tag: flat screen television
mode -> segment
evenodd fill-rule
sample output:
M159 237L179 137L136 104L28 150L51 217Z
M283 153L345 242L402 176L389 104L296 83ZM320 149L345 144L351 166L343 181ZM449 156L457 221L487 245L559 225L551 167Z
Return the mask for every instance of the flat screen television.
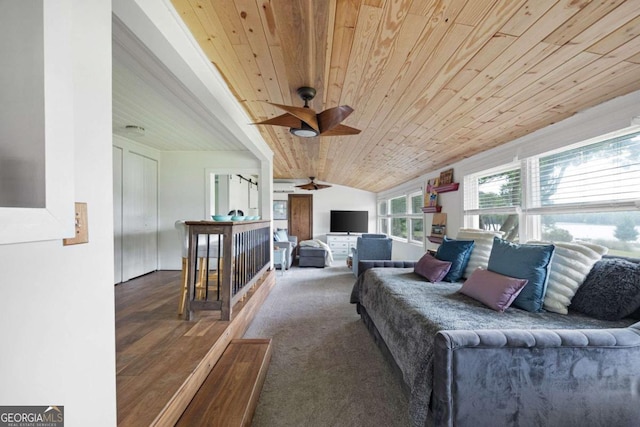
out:
M348 233L368 233L368 211L342 210L330 210L330 232L339 233L345 232Z

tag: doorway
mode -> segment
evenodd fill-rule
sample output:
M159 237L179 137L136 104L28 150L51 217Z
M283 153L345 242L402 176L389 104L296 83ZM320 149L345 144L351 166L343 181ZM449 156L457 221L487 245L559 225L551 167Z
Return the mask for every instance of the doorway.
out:
M299 242L306 240L311 240L313 237L313 194L289 194L288 199L289 210L288 219L288 233L292 236L297 236ZM298 247L295 248L294 256L297 257L298 253Z

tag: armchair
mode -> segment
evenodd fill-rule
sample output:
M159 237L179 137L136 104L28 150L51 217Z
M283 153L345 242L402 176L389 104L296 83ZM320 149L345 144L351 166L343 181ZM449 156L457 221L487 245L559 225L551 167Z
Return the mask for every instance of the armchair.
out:
M357 240L356 247L352 248L352 269L355 276L359 277L359 261L368 260L391 260L392 250L392 239L383 234L362 234Z
M278 229L274 234L274 248L285 248L284 266L279 263L274 263L274 266L285 269L289 269L293 262L294 251L297 246L298 242L297 236L289 236L286 229Z

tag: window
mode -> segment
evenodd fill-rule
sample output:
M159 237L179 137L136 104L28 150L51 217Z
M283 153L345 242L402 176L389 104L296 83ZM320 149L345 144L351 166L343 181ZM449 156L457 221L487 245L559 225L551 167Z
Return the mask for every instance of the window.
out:
M506 239L514 241L519 239L519 213L522 199L521 180L521 167L519 163L465 177L465 200L464 204L465 214L470 227L503 231Z
M391 236L406 239L408 235L407 228L407 217L396 218L391 218Z
M406 196L401 196L403 197L398 197L390 200L391 214L403 214L407 213L407 203Z
M378 201L378 229L380 233L389 234L389 229L388 222L389 220L387 216L388 214L388 205L386 200Z
M381 201L380 201L378 205L378 215L382 216L386 216L388 214L387 207L387 201L385 200Z
M424 240L424 233L423 214L421 209L423 205L423 199L422 190L418 190L407 194L379 201L378 203L379 223L379 228L380 232L388 234L396 239L400 239L417 244L422 245Z
M531 209L541 209L550 208L555 211L561 210L566 211L582 210L590 206L594 208L633 207L636 200L640 200L640 133L637 133L600 142L558 153L534 158L531 166L534 180L531 201Z
M400 238L407 239L408 235L407 224L407 220L406 216L407 210L407 196L400 196L402 197L397 197L390 200L391 226L391 236ZM403 217L399 217L396 215L403 215Z
M465 177L465 221L467 226L502 230L509 240L540 239L558 241L588 241L608 247L610 254L640 258L640 131L614 137L603 138L573 147L525 159L515 164Z
M412 242L422 244L424 240L424 224L422 209L421 209L424 204L422 192L418 192L409 195L411 208L410 212L412 215L409 220L410 222L410 239Z
M380 233L383 233L389 235L388 220L388 218L384 217L386 218L380 218L379 221L379 227Z

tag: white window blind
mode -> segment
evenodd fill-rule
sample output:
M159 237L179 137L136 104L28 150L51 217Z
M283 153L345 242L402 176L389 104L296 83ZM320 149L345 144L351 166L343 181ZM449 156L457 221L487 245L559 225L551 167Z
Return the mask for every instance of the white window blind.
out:
M640 201L640 132L607 140L549 155L532 158L529 165L532 178L531 183L530 199L527 210L532 213L612 210L619 209L628 209L636 206L636 202Z
M502 168L472 175L465 177L465 194L464 209L466 214L479 214L483 212L504 213L514 213L518 211L522 203L521 174L520 164L513 164Z

